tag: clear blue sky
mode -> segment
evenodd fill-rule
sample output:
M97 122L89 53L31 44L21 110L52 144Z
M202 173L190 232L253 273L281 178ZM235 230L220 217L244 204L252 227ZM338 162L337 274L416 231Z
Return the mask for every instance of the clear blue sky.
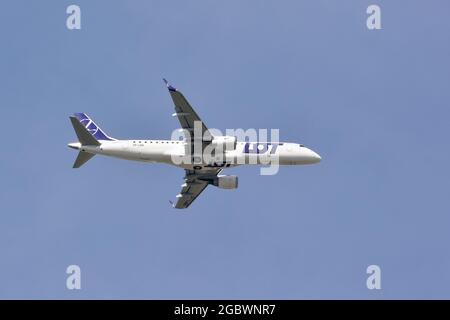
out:
M3 119L0 129L3 145L0 164L0 298L289 298L450 298L449 206L450 28L449 1L360 1L203 1L9 1L3 1L0 13L0 103ZM178 193L184 172L174 167L128 162L97 156L78 171L71 168L76 153L65 145L77 139L67 117L74 112L88 112L107 133L118 138L168 138L179 122L171 116L174 107L161 78L166 77L187 96L207 125L218 128L279 128L282 140L302 143L318 151L324 160L317 166L283 167L276 176L260 176L258 167L242 167L228 171L240 177L240 188L234 192L209 187L188 211L176 211L167 202ZM82 7L82 31L66 30L66 7L74 2ZM82 291L67 291L65 268L72 263L82 268ZM366 7L375 3L382 7L382 31L369 31L366 27ZM366 288L366 268L375 263L382 269L382 291L371 291Z

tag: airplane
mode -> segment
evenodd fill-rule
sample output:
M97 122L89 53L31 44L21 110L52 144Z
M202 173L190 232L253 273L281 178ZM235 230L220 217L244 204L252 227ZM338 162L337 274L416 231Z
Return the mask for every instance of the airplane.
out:
M223 136L214 135L202 121L188 101L180 91L164 80L174 104L175 110L173 116L178 118L184 135L184 140L145 140L141 139L125 140L119 140L108 136L86 113L75 113L70 120L78 138L78 142L68 143L69 148L80 150L72 168L79 168L97 154L129 160L151 163L163 163L177 166L185 170L184 182L181 186L181 191L176 197L176 203L171 202L172 206L178 209L184 209L189 207L208 185L213 185L222 189L236 189L238 185L238 177L233 175L221 175L223 169L245 164L267 164L267 159L275 159L279 165L297 165L312 164L320 162L321 158L317 153L301 144L285 142L274 143L268 142L241 142L234 136ZM208 147L215 150L210 158L200 156ZM196 129L200 134L194 134Z

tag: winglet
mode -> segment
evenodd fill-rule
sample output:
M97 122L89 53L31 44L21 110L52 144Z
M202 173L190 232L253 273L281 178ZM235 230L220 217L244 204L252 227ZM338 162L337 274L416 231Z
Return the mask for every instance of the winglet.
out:
M163 80L165 83L169 91L176 92L177 90L176 88L171 85L170 84L164 77Z

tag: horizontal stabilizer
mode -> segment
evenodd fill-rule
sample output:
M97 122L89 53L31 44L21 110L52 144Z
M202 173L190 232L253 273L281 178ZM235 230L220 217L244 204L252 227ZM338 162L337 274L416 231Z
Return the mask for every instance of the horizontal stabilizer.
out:
M82 151L80 151L74 163L73 168L79 168L93 157L96 155Z

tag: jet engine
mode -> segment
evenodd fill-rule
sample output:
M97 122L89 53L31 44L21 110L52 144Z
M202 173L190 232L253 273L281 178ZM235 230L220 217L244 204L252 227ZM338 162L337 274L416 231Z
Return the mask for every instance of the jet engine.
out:
M233 175L218 175L213 181L212 183L213 185L223 189L236 189L238 186L238 177Z

